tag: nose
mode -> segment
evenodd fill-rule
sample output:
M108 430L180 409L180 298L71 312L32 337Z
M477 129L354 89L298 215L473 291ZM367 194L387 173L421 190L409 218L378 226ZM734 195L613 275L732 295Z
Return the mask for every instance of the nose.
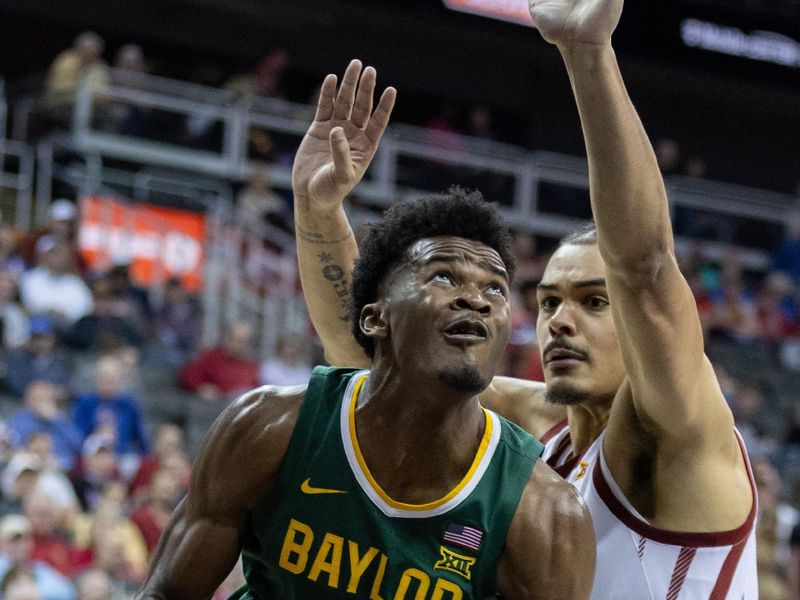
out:
M491 304L475 286L469 286L460 288L458 295L452 300L451 307L455 310L471 310L487 316L491 311Z
M571 336L575 334L575 322L573 313L568 304L565 302L559 305L548 321L548 326L553 336Z

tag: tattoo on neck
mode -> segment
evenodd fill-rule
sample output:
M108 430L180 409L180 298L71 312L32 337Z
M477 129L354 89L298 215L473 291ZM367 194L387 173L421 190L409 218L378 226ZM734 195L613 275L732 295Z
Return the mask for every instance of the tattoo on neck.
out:
M350 239L352 235L352 230L349 230L347 234L337 239L325 239L325 235L321 233L306 230L297 225L295 225L297 236L305 242L317 245L330 245L342 243Z

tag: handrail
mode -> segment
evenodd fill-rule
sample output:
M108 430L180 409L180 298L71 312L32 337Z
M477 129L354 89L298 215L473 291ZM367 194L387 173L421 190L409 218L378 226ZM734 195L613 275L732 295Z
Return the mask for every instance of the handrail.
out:
M94 90L85 81L76 94L73 140L82 151L138 162L145 165L162 166L239 181L246 178L252 166L246 158L248 130L252 127L261 127L271 132L300 137L306 132L313 107L272 98L240 97L232 92L146 75L125 75L112 71L111 83L103 90ZM512 196L502 209L518 226L534 233L554 235L574 220L559 214L543 211L540 206L541 183L551 183L578 189L588 189L588 172L586 158L542 151L531 152L517 146L451 133L442 133L405 124L393 124L388 129L374 165L357 191L371 201L386 205L411 188L400 187L401 159L412 158L496 175L512 182ZM158 142L94 128L92 117L96 98L101 94L106 99L215 119L223 125L223 148L217 152L192 148L175 143ZM719 215L735 215L772 223L784 223L791 201L790 196L741 186L679 177L666 177L666 183L673 206L697 208ZM290 182L290 171L287 165L276 165L271 168L274 186L287 189Z

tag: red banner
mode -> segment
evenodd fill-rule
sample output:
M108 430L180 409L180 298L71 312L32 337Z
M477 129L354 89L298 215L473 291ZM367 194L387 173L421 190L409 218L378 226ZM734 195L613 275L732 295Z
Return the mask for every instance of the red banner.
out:
M527 0L444 0L445 6L453 10L474 14L521 24L533 27L534 23L530 15Z
M199 291L202 285L202 271L205 258L205 216L194 212L164 208L150 204L128 203L103 197L87 197L80 200L81 215L79 237L80 252L91 269L104 270L115 264L130 263L132 276L137 283L148 286L174 276L181 277L186 288L192 291Z

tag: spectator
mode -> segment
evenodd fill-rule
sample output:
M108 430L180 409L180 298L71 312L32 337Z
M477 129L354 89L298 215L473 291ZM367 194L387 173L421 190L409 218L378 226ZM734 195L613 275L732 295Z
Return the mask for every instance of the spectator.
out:
M251 175L246 186L236 197L236 216L237 224L246 232L261 236L263 232L263 226L267 222L287 230L290 215L288 206L283 198L270 189L267 169L263 167L256 167L251 170Z
M131 275L131 264L129 259L117 261L107 273L107 278L110 283L110 291L114 301L113 313L122 318L131 319L139 330L144 330L145 325L151 320L153 313L147 289L135 283Z
M495 138L493 131L492 119L492 114L489 108L483 105L478 105L471 108L468 113L467 120L466 134L475 137L487 140L491 140Z
M271 51L260 60L252 74L236 76L226 83L225 87L243 97L257 96L274 98L283 97L282 80L290 59L288 51L284 48L280 47Z
M787 221L783 239L780 242L772 257L773 270L784 272L791 276L795 282L800 281L800 215L796 209L792 213Z
M49 435L52 442L53 449L59 468L68 471L72 469L81 450L82 436L75 426L59 408L58 403L60 392L56 386L46 381L34 381L27 388L24 395L25 406L11 416L8 422L12 444L18 449L26 444L31 435L38 433L45 433Z
M684 169L685 175L693 179L706 179L707 167L705 160L699 155L692 155L687 158Z
M114 288L110 279L106 277L95 280L92 285L92 311L79 319L64 333L64 340L67 345L78 350L96 352L105 347L124 345L139 347L143 342L143 336L138 327L142 323L136 321L132 301L114 296Z
M506 374L534 381L544 381L543 367L535 329L538 311L537 285L539 280L527 280L520 284L518 292L513 298L514 302L512 313L512 333L506 349L508 370Z
M679 172L681 149L677 141L672 138L664 137L657 140L654 145L654 150L659 168L664 175L670 175Z
M25 261L18 249L19 244L18 235L14 229L8 225L0 223L0 270L9 272L16 283L26 267Z
M28 570L33 576L43 600L73 600L75 596L75 590L69 580L47 564L43 562L32 559L32 539L31 526L27 518L19 514L9 514L0 519L0 578L4 578L11 569Z
M20 281L20 291L23 304L30 314L35 315L47 314L53 318L56 329L64 330L82 317L90 313L92 306L91 292L81 277L74 272L71 250L68 244L50 235L40 238L36 245L39 262L38 266L24 273Z
M108 484L98 505L92 512L82 514L77 517L73 529L74 543L79 548L90 549L95 557L95 565L105 569L104 561L99 559L99 550L107 546L106 540L110 531L121 540L122 563L125 567L123 573L112 573L118 578L138 584L144 577L147 567L148 552L144 541L138 528L127 516L125 510L125 486L120 482Z
M178 277L173 277L166 281L162 299L154 313L154 325L160 346L158 355L164 357L168 365L173 366L183 365L196 348L200 337L201 325L201 310L196 298L188 293Z
M82 460L72 474L72 483L84 512L94 511L99 504L106 490L107 486L122 480L114 451L115 446L113 435L107 432L100 432L90 435L83 445Z
M57 386L63 391L70 382L71 365L67 356L57 345L57 340L51 319L43 315L33 317L30 321L30 337L26 346L9 353L7 364L7 384L11 391L18 396L22 396L27 388L35 381L45 381Z
M30 523L33 536L33 547L30 555L33 560L40 560L48 564L66 577L71 577L92 564L92 555L90 551L82 550L72 545L60 527L62 516L57 505L49 496L41 493L33 493L25 500L25 515Z
M795 297L796 293L791 279L788 274L777 270L767 274L762 282L755 299L761 337L776 344L789 337L798 335L800 331L800 323L797 319L800 315L800 308Z
M86 439L93 433L100 430L112 433L115 438L117 456L123 460L122 469L126 469L125 460L138 467L138 458L149 453L150 447L146 426L139 406L136 400L131 394L123 392L124 380L124 369L120 360L112 356L103 356L98 360L94 391L80 395L75 399L73 407L73 421Z
M138 527L150 552L154 553L161 535L172 513L180 499L181 483L175 474L165 469L161 469L154 474L149 485L149 493L145 504L133 512L131 519Z
M78 229L78 211L76 205L71 201L65 198L58 198L51 203L49 211L49 222L47 227L34 231L21 242L21 252L26 264L31 267L35 266L38 258L36 253L38 241L42 238L48 236L57 241L63 242L70 248L73 264L81 274L87 272L87 266L78 251L77 237Z
M13 455L4 469L0 481L2 487L3 503L1 514L15 513L22 512L25 499L32 494L37 484L38 478L43 466L41 462L37 457L25 452L18 452Z
M105 47L103 40L96 33L87 31L80 34L75 40L72 48L63 51L58 55L50 66L45 84L45 99L57 120L65 120L69 115L69 108L74 102L75 95L79 85L84 78L88 80L88 84L94 92L102 94L106 90L108 83L108 67L101 57Z
M781 570L777 560L779 552L778 525L778 512L780 501L780 483L778 475L773 466L766 460L761 459L753 461L753 472L758 492L757 538L757 558L759 581L759 597L765 600L779 600L786 597L786 585L781 576Z
M131 483L131 494L135 506L142 505L148 493L148 488L153 475L157 471L162 468L170 469L179 478L183 492L187 491L191 467L191 463L184 451L184 431L178 424L166 422L161 424L157 430L153 446L154 454L143 458L136 474Z
M13 350L25 345L30 337L28 317L21 305L17 301L17 284L14 274L8 270L0 270L0 324L2 328L2 345L5 350Z
M738 342L751 342L758 337L759 332L757 316L752 292L746 287L742 275L741 267L736 256L732 254L727 256L722 267L719 287L711 292L712 307L709 323L709 331L711 336Z
M2 597L6 600L42 600L41 593L32 573L26 569L12 569L7 573L0 586L0 590L2 590Z
M77 600L114 600L114 588L111 577L102 569L94 567L82 573L77 579Z
M59 467L52 450L52 444L50 435L43 432L31 434L25 446L25 452L38 459L42 464L32 493L42 493L49 496L56 504L62 516L62 524L67 528L71 520L79 511L79 503L73 487L65 473Z
M249 324L242 322L235 322L227 329L222 346L205 351L192 361L186 364L180 375L180 383L184 388L198 393L201 398L208 401L216 401L224 398L229 399L236 394L259 385L258 364L249 357L253 332Z
M309 344L300 336L284 336L278 340L276 352L274 356L263 363L260 369L260 383L272 385L299 385L308 381L311 375L312 368L309 363L305 350Z
M111 80L113 84L131 89L139 89L144 87L147 68L142 48L137 44L126 44L120 47L115 57L111 74ZM148 107L122 100L118 100L109 103L108 109L111 121L116 131L124 135L135 136L141 136L145 131L148 119L153 111Z

